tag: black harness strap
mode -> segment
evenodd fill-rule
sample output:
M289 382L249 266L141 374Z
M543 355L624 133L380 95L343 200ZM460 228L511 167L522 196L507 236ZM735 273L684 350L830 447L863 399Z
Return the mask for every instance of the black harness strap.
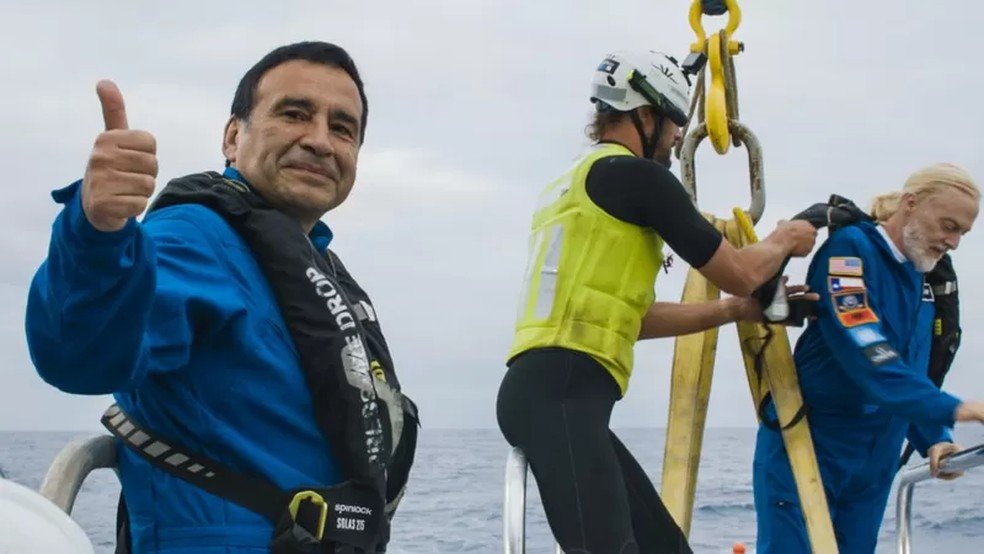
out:
M157 436L141 426L115 404L107 409L101 419L102 424L127 447L155 467L221 498L228 500L263 516L276 525L278 530L271 544L272 551L285 554L310 551L322 544L342 543L368 549L374 547L384 516L384 507L372 488L350 481L338 486L285 491L261 476L235 471L224 465L192 452L175 441Z
M762 397L759 403L756 407L757 415L762 424L772 430L777 432L792 428L806 416L808 410L805 402L801 404L797 411L787 424L783 425L780 424L777 412L777 417L774 421L767 416L767 408L772 400L771 392L767 391ZM764 358L766 350L774 336L772 329L769 325L765 325L766 333L761 339L762 344L755 354L754 359L754 368L757 379L761 382L764 371Z
M227 469L220 464L193 453L173 441L156 437L138 424L114 403L102 414L101 423L130 449L155 466L206 491L236 503L275 521L280 517L285 501L286 494L263 478L248 478Z

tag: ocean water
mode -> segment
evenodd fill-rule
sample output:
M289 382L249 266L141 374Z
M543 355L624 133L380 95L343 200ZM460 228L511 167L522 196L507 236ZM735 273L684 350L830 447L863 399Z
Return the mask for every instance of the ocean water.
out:
M395 518L390 553L502 552L501 512L504 468L507 446L496 430L445 430L423 429L408 494ZM755 521L752 493L751 467L755 430L714 428L706 431L690 544L697 553L730 554L733 542L742 541L754 553ZM915 553L982 552L984 541L984 467L953 482L928 481L916 486L913 508L913 549ZM11 480L37 489L50 462L63 445L86 434L67 432L48 433L0 432L0 467ZM113 471L101 470L91 475L81 489L73 515L92 540L98 554L110 554L113 550L115 511L119 488ZM616 431L658 484L663 447L663 429L624 429ZM552 542L532 479L530 479L527 524L527 552L551 552ZM888 504L877 550L878 554L895 552L894 492ZM970 427L957 429L957 440L966 446L984 443L984 431Z

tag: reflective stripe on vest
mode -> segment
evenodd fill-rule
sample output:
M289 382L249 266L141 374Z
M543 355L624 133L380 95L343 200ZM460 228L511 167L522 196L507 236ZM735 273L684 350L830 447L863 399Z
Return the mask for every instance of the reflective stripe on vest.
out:
M510 359L524 351L540 347L557 346L585 352L591 355L611 373L624 395L633 363L633 348L638 336L642 317L654 300L653 286L663 259L661 238L651 228L642 227L619 220L599 207L588 197L585 186L589 170L596 161L609 156L632 156L631 152L620 144L599 144L579 159L569 171L548 186L540 196L533 220L529 249L530 254L518 314L515 339L509 354Z

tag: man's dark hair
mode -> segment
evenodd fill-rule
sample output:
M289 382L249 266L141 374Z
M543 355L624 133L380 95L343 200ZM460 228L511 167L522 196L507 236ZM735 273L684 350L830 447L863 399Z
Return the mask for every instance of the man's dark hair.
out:
M592 120L586 128L586 134L591 141L595 142L599 142L604 134L610 129L619 123L623 119L628 117L628 112L622 112L611 109L596 110L592 116Z
M343 48L330 43L315 41L305 41L279 47L267 54L245 73L238 85L232 102L231 115L244 122L248 119L255 102L256 91L260 80L266 72L286 62L294 60L302 60L339 68L345 71L356 84L363 107L361 116L360 143L364 142L368 111L368 106L363 84L353 60Z
M636 110L623 111L619 111L604 104L596 103L600 108L596 108L592 116L591 122L586 126L585 133L588 138L594 142L599 142L604 134L617 125L623 120L631 117L631 113ZM652 112L658 119L662 117L655 107L649 105L641 108L652 110Z

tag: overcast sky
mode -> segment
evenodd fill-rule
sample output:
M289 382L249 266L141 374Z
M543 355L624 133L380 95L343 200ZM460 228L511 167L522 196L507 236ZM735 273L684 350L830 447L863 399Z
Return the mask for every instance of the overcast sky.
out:
M220 137L235 86L244 71L273 47L307 38L337 42L352 53L365 79L371 115L355 188L348 201L325 218L337 235L333 246L375 302L406 391L418 402L428 427L493 427L495 396L504 367L526 255L526 241L535 195L589 144L583 133L591 108L586 97L593 70L610 49L652 47L684 56L693 36L687 23L688 0L537 1L473 0L306 2L189 2L16 2L0 0L0 151L3 163L0 261L0 429L98 429L98 417L110 398L70 396L42 383L31 364L24 339L24 311L29 281L45 254L56 208L48 192L80 177L102 119L93 86L101 78L114 78L126 99L131 128L150 130L158 139L161 187L171 177L221 167ZM895 2L745 0L738 37L747 49L736 59L742 119L759 137L764 147L768 205L758 233L765 234L774 222L836 192L866 204L875 194L899 187L913 169L938 161L958 163L984 182L984 113L977 38L984 7L973 1ZM959 396L984 398L984 375L975 360L984 359L982 293L984 231L974 230L954 256L962 283L964 342L947 387ZM665 425L673 340L640 344L629 393L614 411L614 426ZM755 420L733 330L722 329L708 423L714 426L754 425ZM747 203L745 153L738 149L721 158L706 143L696 162L701 208L722 214ZM660 299L678 299L687 268L681 261L657 282ZM794 281L804 277L804 263L791 269ZM708 29L721 28L722 18L706 19Z

